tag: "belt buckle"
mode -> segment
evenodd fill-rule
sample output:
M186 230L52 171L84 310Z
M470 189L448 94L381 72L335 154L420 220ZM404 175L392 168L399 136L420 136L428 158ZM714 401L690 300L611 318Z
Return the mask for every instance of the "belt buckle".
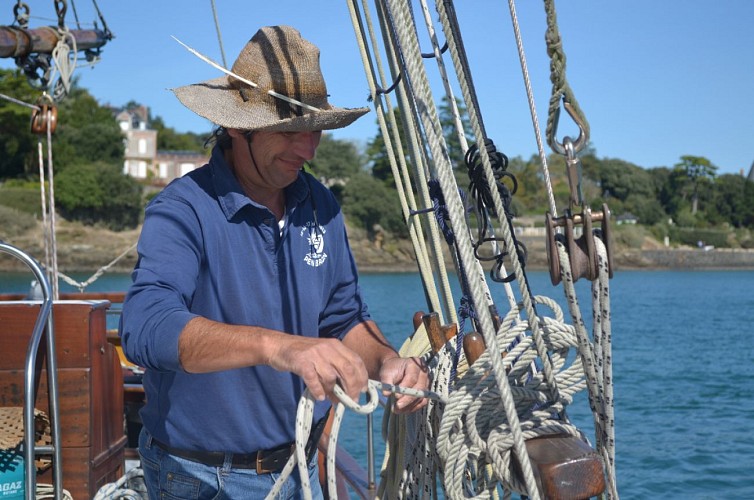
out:
M256 472L259 474L266 474L280 471L285 467L285 463L280 463L281 461L278 457L282 450L277 449L270 454L270 450L260 450L257 452L256 463ZM291 445L290 449L285 457L282 461L285 462L295 453L295 443Z

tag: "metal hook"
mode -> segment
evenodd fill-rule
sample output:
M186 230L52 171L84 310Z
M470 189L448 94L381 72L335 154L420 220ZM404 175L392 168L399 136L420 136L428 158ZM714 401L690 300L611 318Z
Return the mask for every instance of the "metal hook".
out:
M54 3L55 8L58 19L58 26L61 30L65 28L65 17L67 9L67 4L66 0L55 0Z
M587 140L586 133L586 125L580 116L575 112L571 103L564 100L563 106L570 117L575 122L579 129L579 135L576 141L572 141L574 154L580 152L586 145ZM553 149L559 154L563 155L567 154L565 144L565 138L563 144L557 142L557 137L556 139L560 115L560 108L558 108L554 123L552 134L553 138L552 143Z
M564 137L564 148L566 159L566 172L570 191L569 204L569 209L573 210L574 206L583 206L583 197L581 181L581 164L580 160L576 155L576 149L570 137Z

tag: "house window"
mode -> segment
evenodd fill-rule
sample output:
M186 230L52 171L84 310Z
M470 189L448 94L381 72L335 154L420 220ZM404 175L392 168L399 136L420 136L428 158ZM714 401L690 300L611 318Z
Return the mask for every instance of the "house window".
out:
M146 154L147 152L147 140L142 138L141 137L138 141L138 153L141 154Z
M182 176L194 170L196 166L192 163L181 163L180 166L180 176Z

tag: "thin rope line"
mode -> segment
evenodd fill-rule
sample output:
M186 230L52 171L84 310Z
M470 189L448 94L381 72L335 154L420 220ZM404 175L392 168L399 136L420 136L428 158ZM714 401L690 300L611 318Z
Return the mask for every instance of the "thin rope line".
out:
M211 3L214 20L222 61L225 68L228 67L225 54L222 37L216 6L215 0L211 0Z
M37 111L41 111L41 108L39 106L31 104L14 98L1 93L0 94L0 98L4 99L8 101Z
M550 210L554 217L557 217L557 207L555 203L554 195L548 165L546 152L545 152L532 88L528 68L527 61L519 26L516 10L515 0L508 1L521 68L535 136L537 146L549 201Z

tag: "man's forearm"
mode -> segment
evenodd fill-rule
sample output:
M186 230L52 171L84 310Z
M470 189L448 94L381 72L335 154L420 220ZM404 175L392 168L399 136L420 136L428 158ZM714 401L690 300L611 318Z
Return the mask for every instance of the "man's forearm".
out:
M380 370L384 361L387 359L399 356L395 349L391 346L377 326L373 321L367 321L357 325L350 330L343 339L343 343L349 348L354 351L361 357L365 364L370 378L374 379L378 379Z
M271 350L276 349L276 344L284 341L283 334L263 328L244 326L229 325L213 321L200 317L196 317L187 323L179 338L179 358L184 371L195 373L201 373L231 369L268 363Z

